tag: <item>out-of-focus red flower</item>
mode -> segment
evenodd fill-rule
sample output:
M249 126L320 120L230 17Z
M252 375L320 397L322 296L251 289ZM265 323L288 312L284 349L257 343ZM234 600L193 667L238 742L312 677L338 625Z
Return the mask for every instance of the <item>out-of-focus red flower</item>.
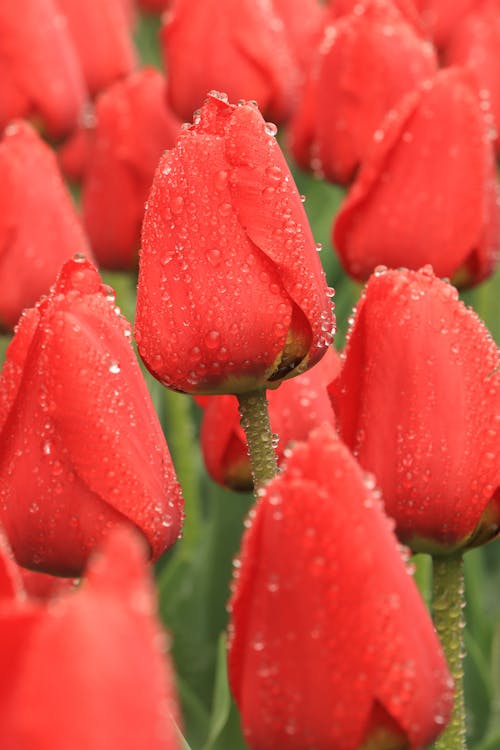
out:
M164 646L164 637L155 616L154 593L145 563L144 552L134 534L123 530L113 534L89 565L86 578L80 589L53 600L48 604L23 600L12 591L2 589L0 572L0 595L2 602L0 617L0 658L2 665L2 685L0 689L0 745L5 750L87 750L100 747L134 750L144 745L153 750L178 750L179 744L175 723L178 714L174 692L173 674ZM0 571L6 561L0 559Z
M317 45L320 41L322 26L325 16L326 10L319 0L272 0L273 7L284 27L289 45L303 75L309 66Z
M446 43L453 32L462 21L467 12L472 9L478 4L478 0L446 0L413 0L414 3L423 21L424 27L438 48L442 48Z
M147 12L154 13L161 13L166 10L172 0L138 0L138 7Z
M70 195L61 177L54 154L29 124L16 120L7 127L0 142L0 286L2 290L0 297L0 328L13 328L24 308L32 305L46 292L54 281L62 264L76 253L91 257L90 249Z
M344 15L357 12L362 14L367 0L327 0L328 14L331 18L337 18ZM423 33L425 32L424 26L420 15L415 5L415 0L392 0L392 4L415 29Z
M130 30L130 21L123 0L56 0L56 4L60 11L76 48L87 87L92 97L116 80L129 74L137 65L136 54Z
M136 526L143 532L155 559L178 538L182 516L182 500L165 440L132 348L130 325L117 313L111 288L103 286L97 272L87 260L67 262L47 298L24 314L9 349L0 381L0 517L18 562L27 567L66 576L78 576L91 550L117 525Z
M356 750L371 741L369 747L418 748L429 745L447 722L452 702L452 683L428 613L407 571L379 499L368 485L362 471L329 424L313 431L307 443L295 446L281 473L263 489L242 544L231 604L231 634L228 665L231 688L242 715L242 723L249 746L256 750L315 747Z
M498 533L500 521L500 460L499 447L500 425L500 354L490 335L475 313L460 302L454 288L434 277L430 268L419 271L380 271L372 277L358 306L346 348L346 357L340 376L331 386L340 433L366 470L373 472L382 491L388 514L395 519L399 537L416 550L440 550L446 552L483 543Z
M340 369L340 356L330 347L323 358L315 367L299 376L283 383L279 388L268 393L269 414L272 431L280 438L277 447L278 463L282 462L285 451L292 441L305 440L313 429L324 422L334 425L335 419L327 391L327 386L337 375ZM202 397L204 412L200 435L202 452L208 473L216 482L230 489L248 491L254 488L246 438L241 424L236 397L229 395Z
M325 278L301 199L273 133L252 104L234 106L213 95L208 98L194 124L182 132L176 147L164 155L157 169L144 219L137 300L136 333L140 354L153 375L170 388L193 393L236 393L277 385L283 378L298 374L318 361L332 341L334 319Z
M257 3L253 0L174 0L165 19L161 37L169 80L169 100L173 109L182 119L190 121L195 110L200 107L209 91L215 89L226 92L231 100L247 99L256 101L266 117L280 123L289 116L297 102L301 73L289 42L284 23L271 2Z
M43 601L48 600L52 600L59 596L72 590L78 585L79 579L64 578L34 571L19 567L22 581L25 592L30 598Z
M327 25L300 105L291 124L290 141L292 152L299 164L306 168L310 166L328 179L342 184L350 182L372 147L374 138L385 116L404 94L435 73L437 62L432 46L409 23L390 0L366 0L353 8L352 12L335 19Z
M165 79L160 72L152 68L146 68L113 85L99 96L95 110L95 128L90 135L83 188L83 219L96 257L101 266L108 268L128 268L136 266L144 208L158 162L165 149L174 145L180 130L180 121L167 107Z
M333 229L333 239L347 273L358 279L365 280L377 265L418 268L430 262L438 276L451 277L457 285L465 286L479 282L491 273L497 260L500 241L498 193L494 155L488 126L467 72L459 67L439 71L432 83L408 94L386 118L376 134L376 141L338 215Z
M89 159L89 154L93 137L93 133L95 126L95 118L93 109L87 108L86 113L82 116L80 124L75 128L71 134L59 147L57 153L59 165L62 172L67 179L73 182L78 183L83 180Z
M491 109L492 123L496 130L496 153L500 155L500 139L499 134L500 122L500 3L496 0L486 0L474 7L456 26L445 48L444 54L445 60L448 64L465 65L473 71L477 84L483 107Z
M85 101L86 92L76 51L54 0L21 0L14 2L0 2L0 130L17 117L37 118L52 137L60 137L74 127Z

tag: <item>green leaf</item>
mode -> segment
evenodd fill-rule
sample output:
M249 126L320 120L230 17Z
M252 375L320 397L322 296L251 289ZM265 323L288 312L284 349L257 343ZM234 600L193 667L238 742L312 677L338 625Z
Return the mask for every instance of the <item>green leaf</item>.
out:
M219 641L213 703L208 740L204 746L204 750L213 750L214 744L221 733L228 720L231 706L231 700L228 683L227 670L226 637L222 634Z
M485 740L477 744L472 746L472 750L500 750L500 733L490 736Z
M178 735L181 745L181 750L191 750L191 749L186 740L180 731L178 727L176 727Z
M227 658L226 637L222 634L219 641L212 713L208 738L203 750L247 750L247 746L242 736L238 712L230 693L227 670Z
M492 694L489 665L480 645L471 632L466 630L464 637L466 650L466 654L464 662L464 680L465 702L467 709L467 730L469 742L473 744L485 736L490 720L490 710Z
M208 483L206 489L210 493L207 502L209 517L203 521L200 537L201 541L190 557L185 559L181 550L159 571L160 613L173 639L172 653L178 674L208 710L211 703L219 637L227 623L226 607L229 596L229 584L232 572L232 560L238 549L243 526L243 520L252 501L250 496L230 493Z

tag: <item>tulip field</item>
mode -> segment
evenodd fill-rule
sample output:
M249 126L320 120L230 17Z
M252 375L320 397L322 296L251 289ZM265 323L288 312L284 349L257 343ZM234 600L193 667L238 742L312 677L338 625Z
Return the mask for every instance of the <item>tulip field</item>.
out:
M1 0L0 22L0 750L500 750L500 170L500 0L22 0Z

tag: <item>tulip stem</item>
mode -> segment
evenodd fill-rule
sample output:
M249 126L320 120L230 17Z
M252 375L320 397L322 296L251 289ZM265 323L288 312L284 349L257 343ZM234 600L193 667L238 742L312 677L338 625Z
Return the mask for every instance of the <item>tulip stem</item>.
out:
M464 593L463 556L459 555L442 557L438 556L433 557L433 606L434 623L447 660L449 669L455 683L454 704L452 716L447 728L435 743L435 750L466 750L465 712L463 684L463 659L464 653L463 630L465 624L463 610L465 602Z
M238 395L239 408L241 417L241 423L246 435L254 485L254 491L256 495L260 487L277 474L277 461L273 443L273 436L271 432L266 394L266 390L262 389Z

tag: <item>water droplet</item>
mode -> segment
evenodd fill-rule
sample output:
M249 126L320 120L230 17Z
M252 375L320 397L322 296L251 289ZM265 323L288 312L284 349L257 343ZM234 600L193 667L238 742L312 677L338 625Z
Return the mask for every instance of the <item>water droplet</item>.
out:
M215 349L219 348L221 336L219 331L215 330L210 330L205 337L205 344L208 349Z

